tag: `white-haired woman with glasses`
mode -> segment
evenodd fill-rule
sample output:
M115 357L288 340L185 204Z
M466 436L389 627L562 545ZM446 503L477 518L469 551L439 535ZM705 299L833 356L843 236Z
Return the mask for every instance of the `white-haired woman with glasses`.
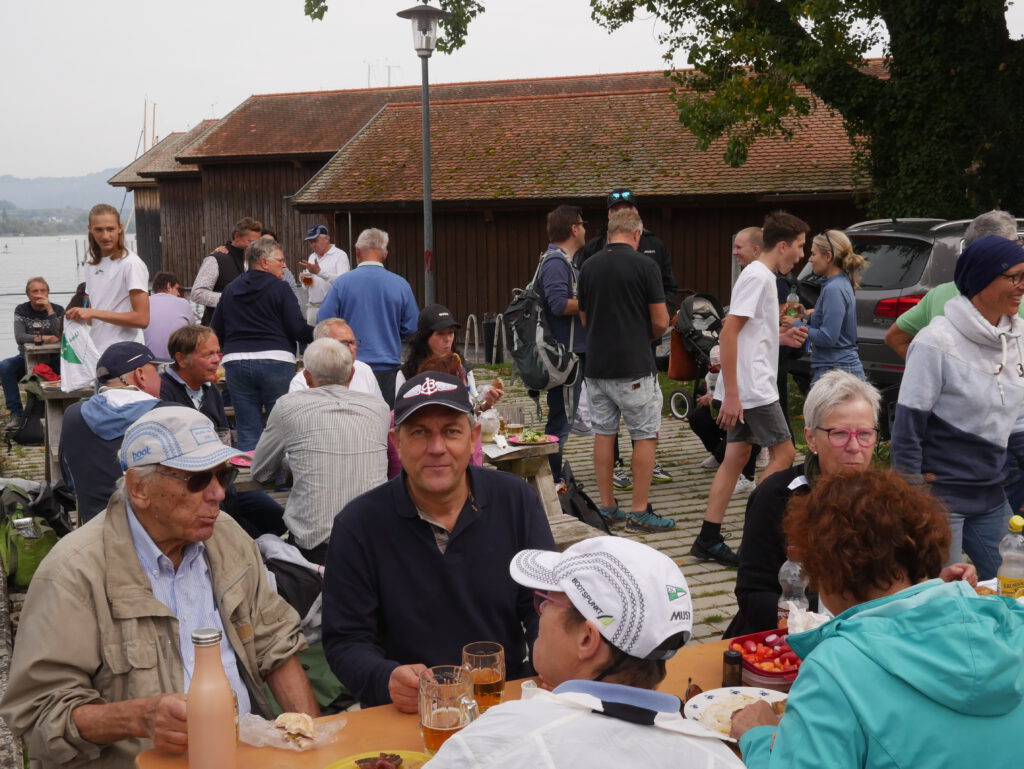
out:
M857 324L854 291L859 288L861 272L866 264L865 258L854 252L852 244L846 234L838 230L827 230L813 238L809 262L815 275L821 277L819 300L807 319L808 339L811 349L812 384L826 372L835 369L845 370L863 379L865 374L857 352Z
M777 628L777 605L781 590L778 579L779 569L787 558L787 543L781 524L791 496L807 493L818 478L849 470L862 470L870 467L878 437L879 391L869 383L846 371L834 370L823 374L813 386L804 403L804 433L810 453L804 463L768 476L751 495L747 505L735 592L740 610L726 631L725 638Z

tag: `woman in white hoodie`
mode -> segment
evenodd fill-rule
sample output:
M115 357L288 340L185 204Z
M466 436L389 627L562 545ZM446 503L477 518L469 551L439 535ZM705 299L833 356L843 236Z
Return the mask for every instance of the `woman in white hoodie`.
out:
M959 561L965 549L983 580L994 577L1001 561L997 548L1011 514L1002 486L1007 445L1017 454L1024 443L1024 419L1019 422L1024 406L1024 322L1017 315L1024 289L1024 249L1016 242L990 234L973 242L958 259L953 279L961 295L947 301L944 317L937 317L915 337L910 347L896 412L891 455L893 468L931 484L932 493L946 503L953 537L949 563Z

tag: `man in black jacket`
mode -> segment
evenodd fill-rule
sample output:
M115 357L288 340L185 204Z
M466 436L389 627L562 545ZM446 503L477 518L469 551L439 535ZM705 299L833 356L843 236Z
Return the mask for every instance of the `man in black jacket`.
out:
M220 343L213 330L205 326L191 324L176 330L168 340L168 352L174 361L160 376L160 397L166 403L178 404L198 410L209 418L220 435L226 434L230 427L221 395L216 385L216 378L221 359ZM283 521L284 508L263 491L238 492L233 485L228 488L221 507L254 538L266 533L282 534L287 530Z
M677 308L676 299L679 290L673 273L672 260L664 243L648 229L644 227L637 251L652 258L658 266L665 295L665 302L670 324ZM637 211L636 198L630 189L618 186L607 195L607 211L609 219L615 211L628 208ZM614 449L614 467L613 484L616 490L630 490L634 487L629 473L621 458L617 440ZM583 250L574 257L578 269L582 269L583 264L587 259L605 248L607 244L607 230L588 241ZM656 462L653 470L652 483L666 483L672 481L672 477ZM651 348L656 350L659 342L654 341Z
M223 289L235 278L244 273L246 269L244 256L245 250L249 244L261 237L262 231L262 223L250 217L244 217L235 224L231 238L224 246L227 252L214 251L204 259L194 279L190 297L193 301L206 307L202 320L203 325L209 325Z

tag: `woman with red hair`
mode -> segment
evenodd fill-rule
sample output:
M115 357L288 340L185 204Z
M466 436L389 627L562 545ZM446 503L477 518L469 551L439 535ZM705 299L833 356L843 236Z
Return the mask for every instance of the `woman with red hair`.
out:
M755 703L734 715L732 728L748 767L858 769L950 767L978 765L1001 767L1020 766L1020 737L1024 720L1024 609L1014 599L979 595L963 577L973 578L973 568L958 563L942 571L951 536L942 507L923 485L913 485L893 471L863 470L821 478L808 495L791 499L783 526L788 540L825 605L837 616L815 630L789 635L789 645L804 660L780 722L766 702Z

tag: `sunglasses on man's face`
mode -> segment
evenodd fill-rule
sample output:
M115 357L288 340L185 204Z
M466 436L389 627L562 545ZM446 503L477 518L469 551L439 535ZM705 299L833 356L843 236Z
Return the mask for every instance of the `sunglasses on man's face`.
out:
M191 493L196 493L204 491L212 481L215 476L222 488L227 489L236 479L239 471L236 467L225 465L217 468L198 472L187 475L181 475L156 469L157 474L176 479L185 483L187 490Z
M626 202L632 201L633 197L633 193L628 190L624 190L620 191L616 191L609 194L609 199L611 203Z

